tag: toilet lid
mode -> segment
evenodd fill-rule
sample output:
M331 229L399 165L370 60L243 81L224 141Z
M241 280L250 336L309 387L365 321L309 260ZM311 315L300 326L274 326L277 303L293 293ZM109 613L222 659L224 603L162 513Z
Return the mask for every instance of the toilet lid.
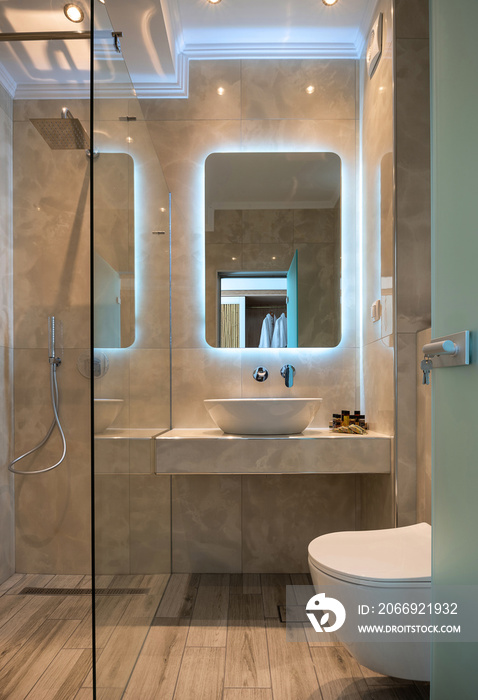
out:
M342 578L346 580L388 582L431 582L431 527L427 522L412 526L370 531L337 532L324 535L313 540L309 545L309 560L316 568L336 578Z

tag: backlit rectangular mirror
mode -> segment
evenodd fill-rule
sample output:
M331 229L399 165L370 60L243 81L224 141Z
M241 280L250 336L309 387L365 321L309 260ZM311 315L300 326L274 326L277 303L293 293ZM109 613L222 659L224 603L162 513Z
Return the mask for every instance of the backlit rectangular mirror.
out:
M135 256L134 193L134 161L128 153L100 153L95 163L95 337L95 346L102 348L128 347L135 342L135 278L134 274Z
M341 340L341 161L336 153L215 153L207 158L205 166L205 249L206 341L213 347L235 348L248 347L335 347Z

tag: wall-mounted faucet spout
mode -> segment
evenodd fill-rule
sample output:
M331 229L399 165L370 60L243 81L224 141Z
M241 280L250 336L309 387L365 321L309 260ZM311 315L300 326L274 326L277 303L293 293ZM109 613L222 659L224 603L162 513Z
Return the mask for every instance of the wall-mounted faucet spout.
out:
M291 388L293 385L293 380L295 373L295 367L289 364L282 366L280 372L282 377L284 378L286 387Z

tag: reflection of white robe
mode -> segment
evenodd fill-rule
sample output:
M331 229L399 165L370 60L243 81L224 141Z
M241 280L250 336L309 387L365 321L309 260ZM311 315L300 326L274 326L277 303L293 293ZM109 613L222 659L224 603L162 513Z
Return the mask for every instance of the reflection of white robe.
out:
M260 339L259 348L270 348L273 334L274 324L274 320L271 314L267 314L263 322L262 326Z
M284 313L282 313L278 320L275 322L273 335L271 345L274 348L278 348L287 347L287 321L286 317Z

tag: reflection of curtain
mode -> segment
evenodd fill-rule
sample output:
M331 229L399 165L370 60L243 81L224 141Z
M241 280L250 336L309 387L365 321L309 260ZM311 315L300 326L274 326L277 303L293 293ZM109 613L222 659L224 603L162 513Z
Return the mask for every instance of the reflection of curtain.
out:
M235 348L239 347L240 332L239 325L239 304L221 304L221 347Z

